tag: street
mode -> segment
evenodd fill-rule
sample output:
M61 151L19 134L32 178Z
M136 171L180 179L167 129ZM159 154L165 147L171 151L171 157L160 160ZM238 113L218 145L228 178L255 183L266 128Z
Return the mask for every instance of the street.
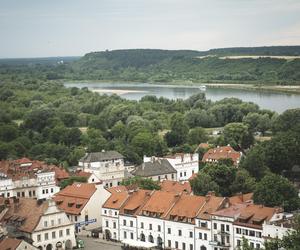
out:
M81 236L77 238L83 239L85 247L84 249L89 250L98 250L102 249L109 250L119 250L122 248L119 246L115 244L117 243L110 242L106 242L99 239L92 238L90 237Z

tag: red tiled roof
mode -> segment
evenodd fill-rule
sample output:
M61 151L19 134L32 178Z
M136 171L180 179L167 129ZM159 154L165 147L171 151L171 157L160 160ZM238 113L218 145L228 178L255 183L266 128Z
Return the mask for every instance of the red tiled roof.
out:
M164 180L164 181L160 183L161 191L173 192L180 193L185 192L189 194L192 192L191 187L189 182L180 183L180 182L168 180Z
M229 198L230 203L233 204L248 202L249 204L249 202L253 202L253 193L249 193L245 194L238 194Z
M222 146L224 147L219 147L210 149L205 153L202 159L202 162L210 162L210 160L214 160L217 161L221 159L232 159L235 165L237 165L241 157L241 154L233 149L231 146Z
M54 166L50 169L55 172L55 178L59 181L66 179L68 179L70 176L68 172L64 169L56 166Z
M16 250L18 246L19 246L22 241L22 240L14 238L6 238L1 241L0 242L0 250Z
M145 190L135 190L137 191L129 192L129 196L125 203L123 205L120 211L121 214L128 213L128 212L132 215L138 214L143 205L149 200L153 191Z
M89 178L92 174L93 173L81 171L77 171L75 174L75 176L84 177Z
M206 202L205 204L198 215L198 218L209 220L210 219L210 215L215 212L224 207L226 200L226 198L222 197L218 197L214 195L210 194L209 193L206 197Z
M95 192L96 188L95 184L91 183L73 183L72 185L68 186L64 189L62 190L53 197L53 200L55 200L59 208L67 213L72 214L80 214L82 210L88 202L89 200Z

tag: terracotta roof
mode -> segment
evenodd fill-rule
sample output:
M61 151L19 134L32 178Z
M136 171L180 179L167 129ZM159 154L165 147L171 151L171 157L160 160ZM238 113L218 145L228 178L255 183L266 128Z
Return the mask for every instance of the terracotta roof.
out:
M66 179L68 179L70 176L68 172L64 169L56 166L54 166L50 169L55 172L55 178L59 181Z
M119 189L114 188L112 189L108 189L111 194L111 195L106 201L103 205L104 208L119 209L120 209L129 196L127 189L126 188L126 192L123 188Z
M183 218L188 218L192 219L196 217L200 210L203 206L204 205L206 200L205 197L201 196L197 196L185 194L182 194L180 198L173 207L169 213L168 216L169 219L179 221L181 221L180 217ZM172 217L176 217L174 218L172 219Z
M202 162L210 162L210 160L214 160L217 161L221 159L232 159L235 165L237 165L241 157L241 154L233 149L231 146L222 146L224 147L219 147L210 149L205 153L202 159Z
M83 162L97 162L109 160L119 159L123 159L124 157L123 155L116 151L105 151L103 152L95 152L89 153L83 157L78 161Z
M168 213L177 200L180 198L180 195L175 193L170 192L158 191L154 191L150 198L146 203L142 209L142 214L144 214L144 212L159 214L161 218L165 217Z
M199 173L200 172L196 173L193 173L189 179L187 180L191 180L195 178L196 178Z
M69 214L80 214L82 210L88 202L89 200L95 192L96 188L95 184L91 183L73 183L72 185L68 186L55 195L52 199L56 201L58 207L62 210Z
M80 170L81 171L77 171L75 174L75 176L84 177L88 178L93 174L89 172L85 172Z
M228 217L236 219L240 214L242 211L248 204L244 203L237 203L239 204L234 204L231 206L212 213L212 215L220 216L224 217Z
M25 198L20 198L15 201L19 201L14 203L13 199L9 199L10 204L10 208L2 219L2 222L6 223L10 223L10 222L15 220L22 221L22 224L17 228L21 231L22 231L30 233L35 229L41 217L47 209L48 207L48 202L42 202L40 205L35 199Z
M230 203L233 204L240 203L249 202L247 203L253 202L253 193L249 193L245 194L238 194L229 198Z
M206 202L202 208L199 214L198 213L198 218L208 220L210 219L210 215L215 212L222 208L224 208L226 202L226 198L222 197L218 197L214 195L209 194L204 198L206 198Z
M135 169L130 173L136 176L146 177L162 175L173 173L177 173L177 172L169 162L168 160L164 159L156 159L154 160L149 162L145 162L135 168Z
M118 186L112 187L107 189L110 193L114 193L127 192L128 190L129 189L125 186L120 185Z
M142 207L150 198L153 191L145 190L138 190L130 192L129 191L129 196L125 203L123 205L120 211L121 214L128 214L135 215L139 213Z
M180 193L185 192L189 194L192 192L191 187L189 182L185 182L183 183L175 181L168 180L164 180L164 181L160 183L161 191L171 192L175 192Z
M13 250L17 249L18 245L19 246L22 241L22 240L14 238L6 238L1 241L0 242L0 250Z

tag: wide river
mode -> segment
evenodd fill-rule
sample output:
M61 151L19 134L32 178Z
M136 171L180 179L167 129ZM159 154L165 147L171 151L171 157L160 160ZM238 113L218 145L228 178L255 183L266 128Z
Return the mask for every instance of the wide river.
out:
M221 87L216 88L207 86L207 89L204 91L195 86L175 85L159 85L143 83L108 83L91 82L87 83L65 83L65 87L79 87L77 88L87 87L93 91L104 94L117 94L129 100L138 100L147 95L154 95L158 97L165 97L171 99L176 99L178 98L185 99L200 92L205 92L206 98L215 101L228 97L235 97L248 102L253 102L259 105L261 108L268 109L281 113L287 109L296 108L300 108L300 95L296 94L250 90L236 89Z

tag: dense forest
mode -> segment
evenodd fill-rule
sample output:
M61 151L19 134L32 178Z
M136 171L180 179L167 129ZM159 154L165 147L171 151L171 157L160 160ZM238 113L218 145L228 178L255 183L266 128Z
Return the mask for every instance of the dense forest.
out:
M299 84L300 80L300 58L296 57L300 55L300 46L275 46L273 47L237 48L215 49L204 51L178 50L138 49L95 52L89 53L80 58L73 57L53 59L55 58L25 59L4 59L0 60L0 79L6 79L29 78L33 75L45 80L56 80L60 79L67 80L95 80L126 81L170 83L185 82L185 83L214 82L267 84L278 84L282 85L293 84ZM265 57L255 58L241 58L235 59L222 57L222 56L230 56L242 55L283 56L278 58ZM293 59L285 58L285 56L296 56Z

